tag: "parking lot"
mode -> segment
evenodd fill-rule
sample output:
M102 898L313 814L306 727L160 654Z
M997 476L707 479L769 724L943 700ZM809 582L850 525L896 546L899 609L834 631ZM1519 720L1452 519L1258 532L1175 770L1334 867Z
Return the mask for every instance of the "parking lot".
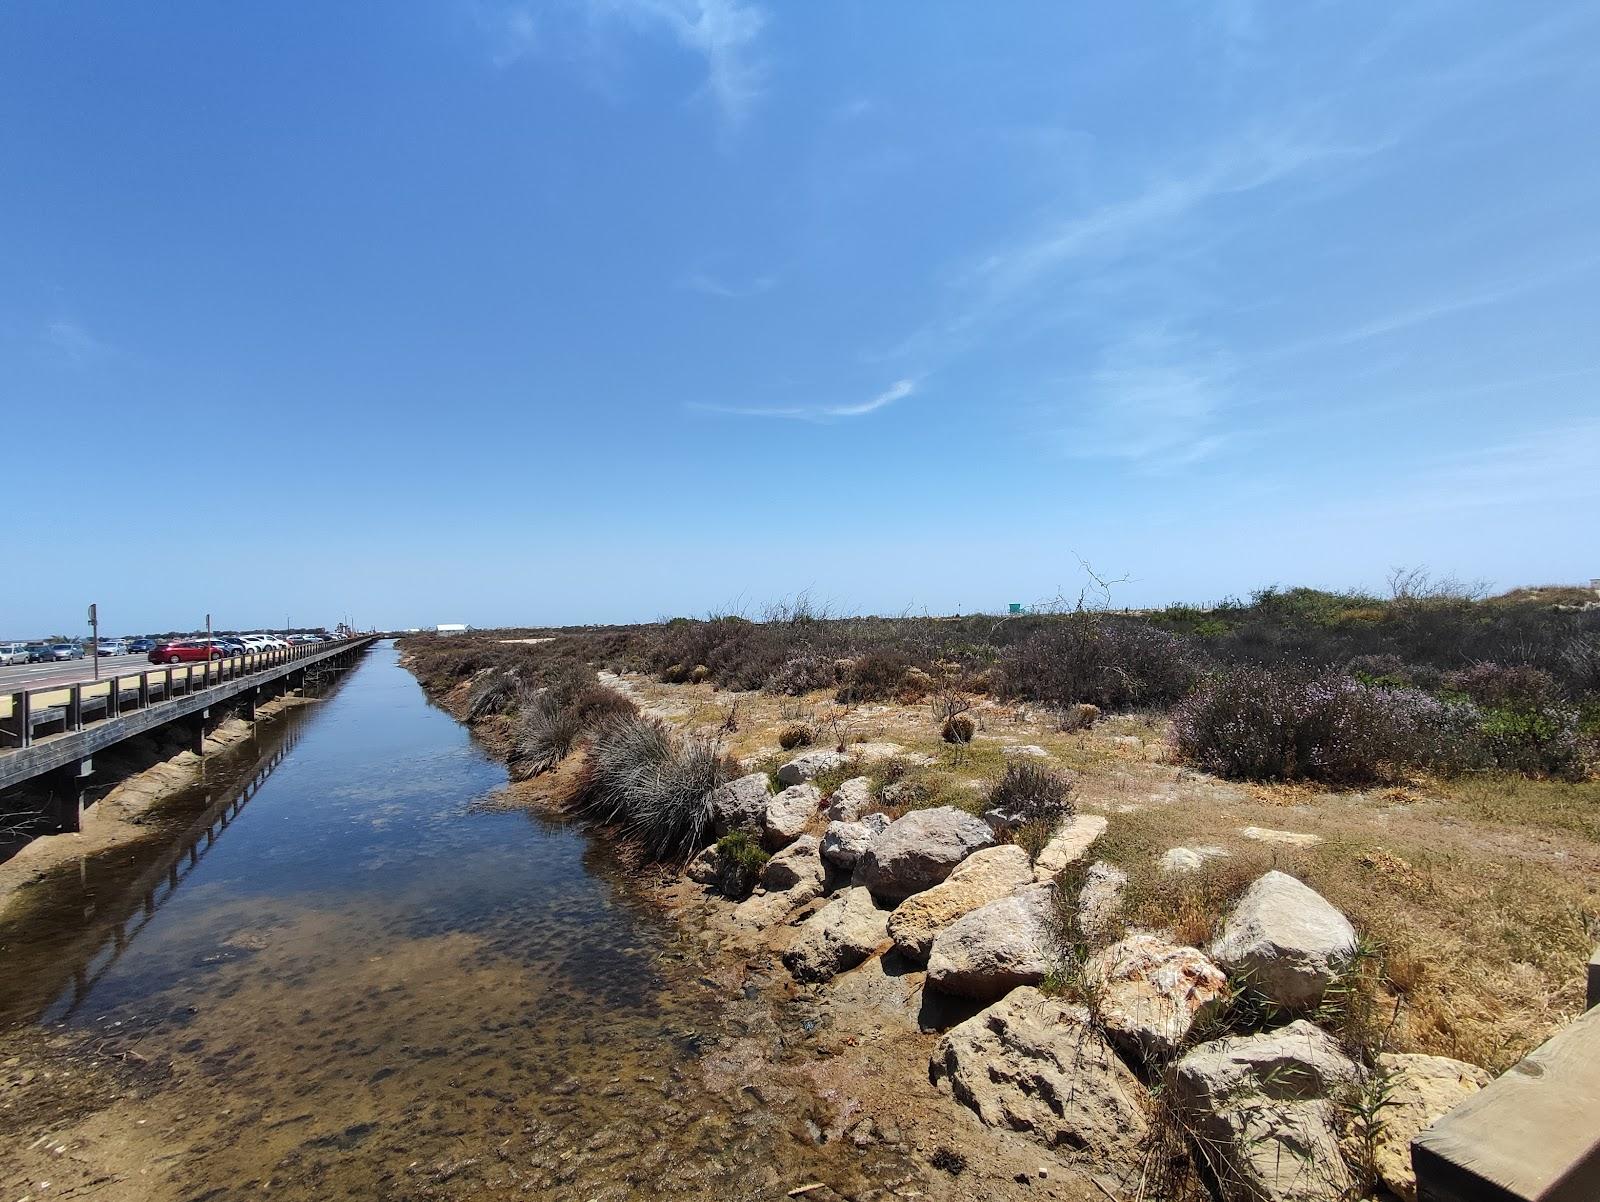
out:
M34 688L56 684L66 684L95 678L95 659L87 654L84 659L60 662L5 666L0 668L0 691L22 688ZM131 675L153 667L146 654L107 656L99 658L99 672L102 679L114 674Z

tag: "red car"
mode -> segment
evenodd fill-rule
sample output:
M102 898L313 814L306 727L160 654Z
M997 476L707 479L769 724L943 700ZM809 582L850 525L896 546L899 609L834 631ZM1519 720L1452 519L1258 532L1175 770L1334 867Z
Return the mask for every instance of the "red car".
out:
M221 660L225 654L220 647L203 639L185 639L160 642L149 652L148 659L155 664L176 664L184 662L203 662L207 660Z

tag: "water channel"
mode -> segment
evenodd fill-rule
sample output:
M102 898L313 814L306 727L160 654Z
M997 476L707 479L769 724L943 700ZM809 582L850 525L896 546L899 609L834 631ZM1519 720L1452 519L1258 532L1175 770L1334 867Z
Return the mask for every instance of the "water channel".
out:
M133 1067L111 1097L92 1098L61 1134L62 1158L90 1159L99 1171L89 1198L213 1198L780 1197L798 1181L881 1182L905 1169L848 1146L819 1146L802 1097L777 1100L706 1064L731 1028L783 1041L759 998L708 988L702 954L641 896L630 876L582 831L486 805L506 776L449 715L430 705L389 644L380 644L323 699L269 725L193 797L164 811L159 838L85 863L33 889L26 910L0 931L0 1029L11 1039L29 1034ZM4 1166L39 1136L23 1114L0 1123L0 1187L5 1198L59 1196Z

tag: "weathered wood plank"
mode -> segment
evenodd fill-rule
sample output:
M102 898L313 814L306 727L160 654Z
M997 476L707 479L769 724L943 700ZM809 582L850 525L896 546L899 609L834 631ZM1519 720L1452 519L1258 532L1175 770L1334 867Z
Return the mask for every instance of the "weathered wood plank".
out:
M1591 1009L1492 1083L1417 1136L1411 1145L1420 1202L1597 1202L1600 1198L1600 1009Z

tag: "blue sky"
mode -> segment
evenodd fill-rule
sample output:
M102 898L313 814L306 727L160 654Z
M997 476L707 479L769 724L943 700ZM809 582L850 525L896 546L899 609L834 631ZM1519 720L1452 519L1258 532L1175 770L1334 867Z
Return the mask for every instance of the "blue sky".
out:
M1082 558L1123 583L1120 604L1214 599L1272 582L1377 586L1402 563L1503 585L1600 576L1600 9L1590 4L1063 4L759 3L737 0L438 1L379 5L11 4L0 10L0 385L10 514L3 634L67 629L93 599L117 629L355 617L364 624L620 621L757 604L802 589L845 610L970 610L1078 592Z

